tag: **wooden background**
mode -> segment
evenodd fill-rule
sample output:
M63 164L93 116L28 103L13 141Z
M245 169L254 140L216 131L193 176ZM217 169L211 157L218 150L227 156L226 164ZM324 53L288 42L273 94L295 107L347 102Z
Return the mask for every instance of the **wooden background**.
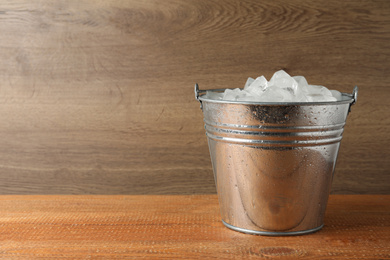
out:
M359 85L359 99L348 118L336 168L333 193L390 193L389 173L390 169L389 107L390 91L390 0L361 1L357 0L241 1L235 0L141 1L43 0L35 1L18 0L0 2L0 194L173 194L216 193L199 104L194 100L193 87L197 81L202 89L233 87L242 87L248 77L264 75L269 79L275 71L283 68L292 75L304 75L311 84L321 84L333 89L351 93L354 86Z

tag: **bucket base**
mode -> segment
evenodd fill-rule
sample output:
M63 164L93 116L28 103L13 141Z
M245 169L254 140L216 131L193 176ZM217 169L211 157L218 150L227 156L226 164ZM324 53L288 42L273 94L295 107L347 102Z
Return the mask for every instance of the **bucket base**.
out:
M287 232L280 232L262 231L258 231L241 228L231 225L222 220L223 224L227 227L233 230L249 234L255 235L274 236L283 236L300 235L312 233L317 231L321 229L324 225L323 223L321 226L312 229L299 231Z

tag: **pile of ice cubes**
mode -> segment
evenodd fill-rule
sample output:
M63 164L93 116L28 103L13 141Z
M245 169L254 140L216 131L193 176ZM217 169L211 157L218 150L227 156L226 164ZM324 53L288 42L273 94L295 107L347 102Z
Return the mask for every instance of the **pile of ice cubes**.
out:
M342 99L342 96L340 92L336 90L330 90L323 86L313 85L309 85L303 76L291 76L283 70L275 72L269 82L264 76L259 77L255 79L249 77L243 89L235 88L237 89L227 89L222 93L207 91L205 98L218 100L237 101L260 102L322 102L337 101Z

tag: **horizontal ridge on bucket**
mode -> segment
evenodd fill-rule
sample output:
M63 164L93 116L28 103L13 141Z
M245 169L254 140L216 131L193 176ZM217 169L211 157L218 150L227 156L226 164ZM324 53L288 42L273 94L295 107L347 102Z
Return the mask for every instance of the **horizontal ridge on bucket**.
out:
M326 128L316 128L318 129L298 127L300 128L288 128L288 130L279 128L261 128L261 131L254 131L240 130L229 128L217 128L206 124L205 127L207 137L222 141L234 143L239 143L258 146L262 145L267 146L271 145L296 146L305 146L323 144L328 144L338 142L342 139L343 125L339 125L338 129L331 130Z

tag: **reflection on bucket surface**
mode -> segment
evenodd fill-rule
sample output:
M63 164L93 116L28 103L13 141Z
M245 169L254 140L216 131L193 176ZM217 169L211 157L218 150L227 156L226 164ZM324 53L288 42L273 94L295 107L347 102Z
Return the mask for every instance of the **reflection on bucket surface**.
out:
M335 102L315 103L257 103L214 100L202 98L205 91L200 91L196 85L195 92L203 111L206 132L218 195L223 223L230 228L246 233L268 235L289 235L309 233L320 229L323 225L323 221L344 125L351 105L355 103L357 96L357 87L352 95L343 93L343 100Z

